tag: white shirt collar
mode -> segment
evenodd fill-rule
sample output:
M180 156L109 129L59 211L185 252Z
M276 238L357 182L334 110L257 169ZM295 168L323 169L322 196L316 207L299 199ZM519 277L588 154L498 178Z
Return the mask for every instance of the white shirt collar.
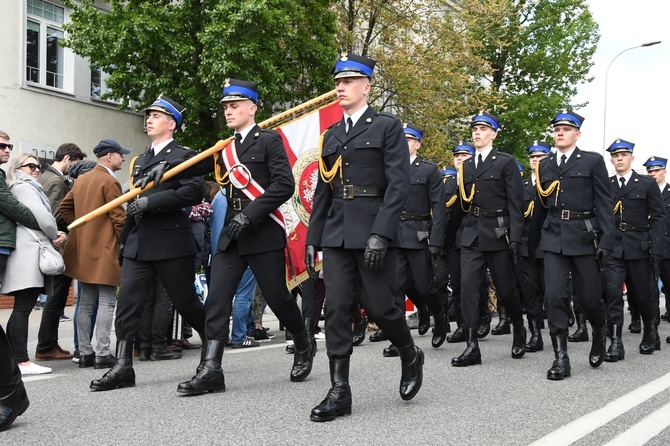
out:
M418 155L414 155L414 156L410 158L410 164L413 164L416 159L417 159Z
M369 106L366 103L366 105L351 115L344 114L344 121L346 122L347 118L351 118L353 125L355 126L357 122L360 118L365 112Z
M251 130L251 129L257 124L253 123L251 125L245 128L238 132L235 132L240 134L242 138L241 141L242 142L244 141Z
M570 158L574 151L575 151L576 147L566 152L563 152L557 151L556 154L557 165L561 166L561 159L564 154L566 157L566 163L568 162Z
M152 143L152 148L154 152L154 155L156 155L162 151L169 143L173 141L173 138L168 139L170 140L164 141L162 142L157 145L153 145Z
M630 170L627 174L623 176L617 174L617 180L619 183L620 185L620 178L624 177L623 178L625 179L625 184L628 184L633 172L633 170Z
M663 192L667 185L667 182L663 182L665 183L659 184L659 188L661 192Z
M485 162L488 156L493 149L493 147L492 147L480 152L476 152L475 157L475 166L478 167L477 164L479 161L479 155L481 154L483 162Z
M114 172L108 167L102 164L97 164L105 168L110 174L111 175L116 178L116 176Z

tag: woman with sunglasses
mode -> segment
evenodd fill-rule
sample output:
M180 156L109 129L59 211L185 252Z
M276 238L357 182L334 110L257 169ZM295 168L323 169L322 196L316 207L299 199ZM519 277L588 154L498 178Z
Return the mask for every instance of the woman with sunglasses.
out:
M18 225L16 231L16 248L8 258L0 288L0 293L15 296L13 311L7 323L7 333L22 375L51 373L51 368L40 366L30 361L27 350L28 330L28 319L38 295L45 290L49 295L53 282L53 277L42 274L38 266L39 246L32 234L23 226ZM56 221L51 212L49 202L38 181L40 174L39 161L32 155L24 153L15 157L8 165L7 184L16 199L30 210L37 221L40 229L32 232L44 243L53 243L56 248L60 247L66 242L66 235L58 230Z

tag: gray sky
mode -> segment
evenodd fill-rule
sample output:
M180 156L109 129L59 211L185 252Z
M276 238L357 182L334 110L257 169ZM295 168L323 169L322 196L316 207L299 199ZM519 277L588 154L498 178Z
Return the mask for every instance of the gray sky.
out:
M594 78L592 83L580 86L575 102L590 102L577 112L586 118L582 128L582 135L578 143L580 149L599 152L603 152L603 129L607 67L620 51L648 42L659 40L663 43L650 47L633 49L619 56L611 66L607 80L607 88L605 149L618 137L635 143L633 168L640 170L643 163L652 155L670 157L670 45L670 24L667 19L670 6L669 0L587 0L594 18L599 23L601 36L591 73Z

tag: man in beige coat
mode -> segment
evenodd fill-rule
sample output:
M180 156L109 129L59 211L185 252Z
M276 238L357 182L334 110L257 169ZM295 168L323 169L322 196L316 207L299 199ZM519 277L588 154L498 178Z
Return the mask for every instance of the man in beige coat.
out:
M119 244L118 240L125 222L125 212L122 207L117 207L100 218L72 231L64 255L66 266L65 274L82 282L77 323L80 357L79 368L94 366L97 370L114 366L115 358L110 352L110 335L116 301L116 291L121 279L121 269L117 258ZM132 152L112 140L103 140L92 150L98 159L98 165L92 170L79 177L60 205L61 216L69 223L95 209L119 197L122 192L121 186L114 173L122 168L125 154ZM91 342L92 317L95 309L96 299L99 303L96 321L96 348L94 353Z

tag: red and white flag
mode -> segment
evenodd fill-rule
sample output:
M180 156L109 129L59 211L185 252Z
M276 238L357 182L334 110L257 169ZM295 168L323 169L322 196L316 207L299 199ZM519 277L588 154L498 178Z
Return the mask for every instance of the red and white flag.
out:
M319 140L322 133L331 126L343 118L343 110L336 101L288 123L276 129L281 136L283 140L293 172L296 186L293 197L279 208L284 216L288 241L286 253L287 271L287 282L291 289L306 279L306 269L304 261L306 234L316 186L319 177L318 160Z

